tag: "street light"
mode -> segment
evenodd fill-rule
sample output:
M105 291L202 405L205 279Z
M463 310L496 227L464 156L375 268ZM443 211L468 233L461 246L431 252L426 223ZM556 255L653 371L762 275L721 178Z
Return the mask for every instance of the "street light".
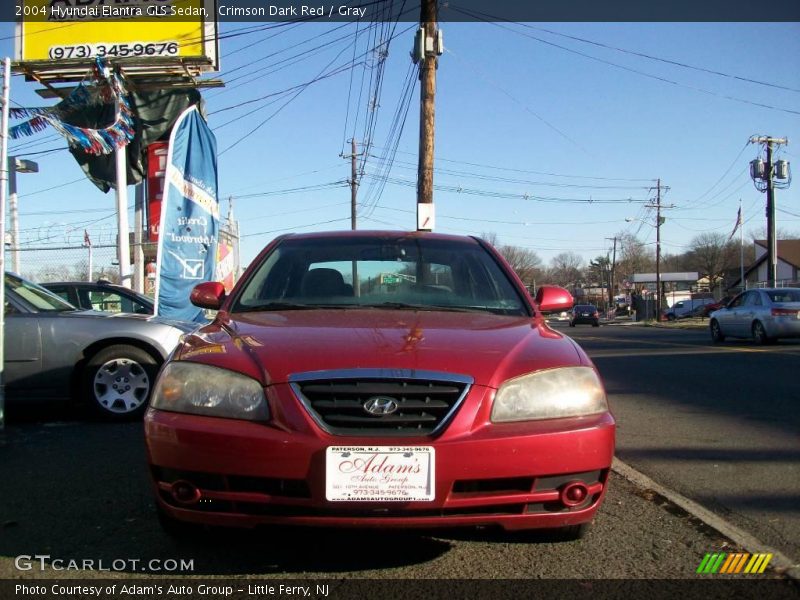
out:
M40 170L37 162L18 158L14 156L8 156L8 162L9 184L9 207L11 223L11 240L12 270L17 273L20 273L19 247L19 231L18 208L18 202L16 180L16 173L36 173Z
M628 222L639 221L656 229L657 238L656 247L656 320L660 319L661 311L661 298L662 292L661 287L660 264L660 226L666 221L665 217L658 215L655 224L649 222L638 218L626 218L625 221Z

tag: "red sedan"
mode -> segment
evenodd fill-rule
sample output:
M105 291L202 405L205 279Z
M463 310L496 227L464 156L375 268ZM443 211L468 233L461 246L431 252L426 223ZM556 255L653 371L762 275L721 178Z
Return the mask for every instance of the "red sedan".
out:
M549 328L541 313L568 310L573 299L563 288L541 287L534 302L507 263L491 246L476 238L425 233L349 232L291 235L276 239L255 259L229 296L219 283L198 284L191 297L194 305L219 310L214 321L187 337L160 374L145 421L148 457L162 523L251 527L268 524L370 527L420 527L498 525L506 529L561 528L566 535L581 535L603 501L614 450L615 426L597 370L573 340Z

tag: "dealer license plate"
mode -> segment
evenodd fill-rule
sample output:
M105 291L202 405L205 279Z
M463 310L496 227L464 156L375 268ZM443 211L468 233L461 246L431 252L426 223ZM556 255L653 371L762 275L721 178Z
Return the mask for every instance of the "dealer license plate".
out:
M372 447L361 446L353 447L327 447L326 456L326 498L330 501L361 501L384 502L433 501L435 493L435 448L426 446L392 447L388 446Z

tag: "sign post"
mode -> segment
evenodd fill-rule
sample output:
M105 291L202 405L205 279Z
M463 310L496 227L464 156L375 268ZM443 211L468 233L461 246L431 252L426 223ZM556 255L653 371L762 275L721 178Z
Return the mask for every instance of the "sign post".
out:
M5 58L3 62L2 107L2 116L0 120L0 231L4 238L5 227L5 216L8 175L8 133L11 71L9 58ZM5 428L5 389L4 358L5 322L5 239L3 239L2 250L0 250L0 274L4 278L0 285L0 432Z

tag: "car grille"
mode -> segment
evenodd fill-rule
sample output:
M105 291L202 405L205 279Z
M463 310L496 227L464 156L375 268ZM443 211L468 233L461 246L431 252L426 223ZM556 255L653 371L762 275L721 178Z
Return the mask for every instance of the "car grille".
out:
M290 378L293 389L317 423L328 432L338 435L360 435L397 436L430 435L439 432L454 414L467 392L473 379L453 374L413 371L389 371L365 369L354 371L330 371L296 375Z

